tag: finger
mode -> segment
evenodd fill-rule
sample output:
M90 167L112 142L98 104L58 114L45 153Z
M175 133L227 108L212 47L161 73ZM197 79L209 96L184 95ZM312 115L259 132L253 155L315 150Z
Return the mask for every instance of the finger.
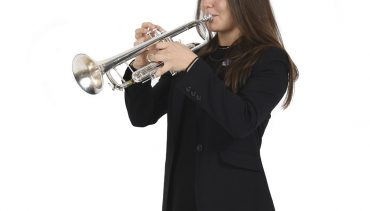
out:
M156 50L155 45L150 45L149 48L148 46L146 50L151 51L153 53L155 53L159 50Z
M147 29L143 28L139 28L135 30L135 38L137 39L141 37L145 37L145 36L148 31Z
M157 53L158 51L154 49L155 50L148 48L147 49L147 53L149 54L153 54L153 55Z
M152 29L156 28L156 25L152 24L154 23L149 22L145 22L141 24L143 25L140 27L145 28Z
M142 38L138 38L134 43L134 46L138 45L144 42L145 40L145 38L141 37Z
M164 32L165 31L161 26L154 24L150 22L144 22L141 27L144 28L157 29L161 32Z
M171 69L170 66L165 63L163 66L156 71L155 76L158 77L164 74L170 70Z
M145 28L138 28L135 30L135 34L143 34L147 32L148 30Z
M153 62L164 62L165 58L162 54L157 53L155 54L151 53L149 54L148 55L148 59Z
M161 50L168 48L170 44L169 42L158 42L155 46L156 49Z
M186 47L186 45L181 42L181 40L177 41L171 43L175 46Z
M164 53L166 52L157 51L154 55L153 53L151 57L150 57L152 61L159 62L165 62L169 60L167 60L168 56Z
M157 25L154 26L161 32L165 32L165 31L161 26Z

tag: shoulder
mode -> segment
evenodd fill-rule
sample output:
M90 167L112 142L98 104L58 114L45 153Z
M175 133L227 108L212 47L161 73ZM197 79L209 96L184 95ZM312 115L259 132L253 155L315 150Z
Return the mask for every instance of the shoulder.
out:
M288 73L289 75L289 59L288 55L285 50L280 48L274 47L268 47L261 52L260 56L255 63L252 68L252 75L250 76L258 76L266 74L271 75L278 75L285 78Z
M278 61L286 64L286 66L289 62L287 52L283 49L276 47L269 47L263 50L262 51L260 56L256 63L256 65L259 65L268 64L272 62L276 62Z

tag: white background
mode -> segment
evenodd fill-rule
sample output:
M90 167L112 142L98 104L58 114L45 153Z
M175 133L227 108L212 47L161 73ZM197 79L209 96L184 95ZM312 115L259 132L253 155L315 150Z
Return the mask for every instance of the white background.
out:
M98 95L88 95L79 88L72 74L71 65L74 55L83 52L98 60L105 59L132 47L134 40L134 31L143 21L152 21L169 30L194 18L195 0L189 1L158 0L154 1L123 1L107 0L98 2L77 0L73 1L13 1L0 2L0 72L0 211L47 211L156 210L161 211L166 139L166 118L162 118L156 125L143 128L132 127L127 116L124 99L124 93L111 91L106 81L104 90ZM293 0L272 0L275 12L287 50L300 69L300 78L296 85L296 93L291 107L284 111L280 108L276 108L265 134L261 151L265 170L276 209L282 211L341 211L370 211L370 162L369 63L369 8L364 0Z

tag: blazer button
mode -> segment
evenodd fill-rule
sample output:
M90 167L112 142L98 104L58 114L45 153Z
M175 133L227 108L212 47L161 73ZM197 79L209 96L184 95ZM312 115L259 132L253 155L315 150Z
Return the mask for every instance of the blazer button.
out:
M201 96L199 95L197 95L196 98L197 101L200 101L201 100Z
M202 144L198 144L196 147L197 152L202 152L203 150L203 145Z

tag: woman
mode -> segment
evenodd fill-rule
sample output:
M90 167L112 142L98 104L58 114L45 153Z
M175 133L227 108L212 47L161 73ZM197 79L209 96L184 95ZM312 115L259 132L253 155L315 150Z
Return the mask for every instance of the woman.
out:
M260 148L263 134L270 118L271 112L287 92L283 107L287 108L292 99L294 82L298 76L298 70L284 48L269 0L200 0L198 3L197 18L203 14L213 14L213 20L207 24L208 29L216 33L215 37L196 54L180 43L159 43L153 48L139 56L130 64L133 69L139 68L151 61L164 62L164 66L159 69L156 74L161 77L158 83L152 88L150 83L136 84L125 90L126 105L131 122L134 126L143 127L156 123L158 119L167 114L168 125L163 204L163 211L244 211L249 210L272 211L274 207L260 158ZM144 23L136 32L136 45L148 39L146 32L155 28L162 29L158 26L150 23ZM129 80L131 71L126 71L124 78ZM175 76L171 76L170 71L179 72Z

